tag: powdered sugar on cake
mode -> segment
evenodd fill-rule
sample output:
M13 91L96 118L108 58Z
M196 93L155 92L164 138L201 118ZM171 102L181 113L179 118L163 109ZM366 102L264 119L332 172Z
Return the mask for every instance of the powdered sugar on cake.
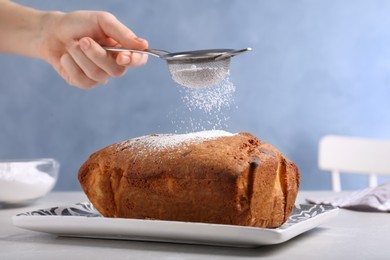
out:
M234 134L221 130L211 130L207 131L194 132L185 134L159 134L144 136L126 141L123 145L125 146L130 145L139 145L144 147L150 150L156 150L172 148L181 145L187 145L196 143L200 143L207 140L219 138L220 137L233 136Z

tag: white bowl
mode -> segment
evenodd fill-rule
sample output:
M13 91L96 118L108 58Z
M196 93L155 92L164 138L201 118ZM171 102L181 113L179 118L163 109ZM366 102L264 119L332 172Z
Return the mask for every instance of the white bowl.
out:
M44 196L53 189L57 181L60 164L56 160L48 158L44 158L42 159L32 159L8 161L0 161L0 204L11 204L26 203Z

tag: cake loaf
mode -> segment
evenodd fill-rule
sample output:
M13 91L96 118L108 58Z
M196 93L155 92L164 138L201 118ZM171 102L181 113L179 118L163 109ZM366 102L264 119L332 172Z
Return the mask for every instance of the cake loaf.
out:
M145 136L114 144L92 154L81 167L78 174L79 181L85 193L96 209L105 217L148 219L225 224L271 228L280 226L287 220L292 210L298 192L300 176L298 168L273 146L261 141L249 133L232 134L224 131L213 130L179 135L170 135L166 134Z

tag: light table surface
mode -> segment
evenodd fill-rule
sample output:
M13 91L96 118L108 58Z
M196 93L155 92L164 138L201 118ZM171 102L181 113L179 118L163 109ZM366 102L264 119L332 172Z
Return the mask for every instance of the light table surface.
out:
M281 244L254 248L239 248L165 243L82 238L59 237L55 235L25 230L13 226L11 217L16 214L33 210L87 201L85 195L81 192L53 192L32 204L24 207L6 207L0 208L0 259L96 259L138 259L142 260L155 259L255 259L259 258L276 259L351 259L355 260L362 259L390 259L390 213L365 213L341 209L338 216L320 226ZM297 202L303 203L305 198L315 196L322 196L331 195L331 192L320 192L300 191Z

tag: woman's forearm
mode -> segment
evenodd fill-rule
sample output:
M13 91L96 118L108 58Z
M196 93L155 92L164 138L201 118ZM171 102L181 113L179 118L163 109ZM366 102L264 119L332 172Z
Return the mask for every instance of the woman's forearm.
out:
M50 14L50 13L19 5L7 0L0 0L0 33L1 37L0 46L0 53L10 53L33 57L40 58L40 44L43 32L43 28L45 25L45 21Z

